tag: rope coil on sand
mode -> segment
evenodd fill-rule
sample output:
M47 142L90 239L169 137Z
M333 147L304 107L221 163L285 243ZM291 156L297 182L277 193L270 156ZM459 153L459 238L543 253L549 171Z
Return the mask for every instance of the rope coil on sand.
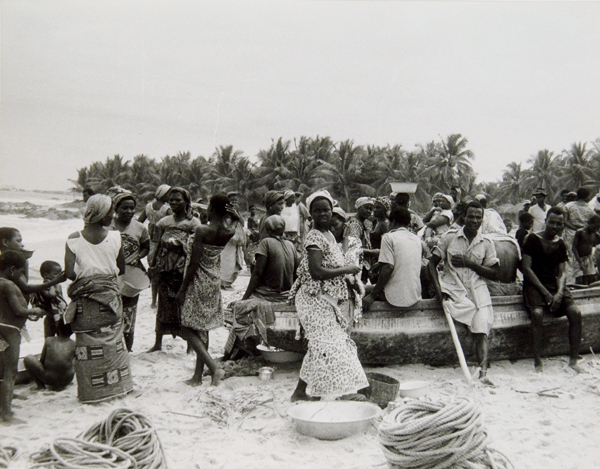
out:
M124 469L128 468L143 469L166 469L167 465L162 446L159 438L148 418L141 414L128 409L118 409L111 413L107 419L94 425L76 439L68 438L60 438L54 441L47 449L31 456L35 464L30 468L65 469L80 469L99 468Z
M461 398L450 404L436 402L414 401L396 408L386 415L379 427L379 440L382 445L384 454L392 468L441 469L449 467L471 469L488 468L497 469L514 467L505 455L494 449L486 447L487 435L483 428L483 420L478 406L468 398Z

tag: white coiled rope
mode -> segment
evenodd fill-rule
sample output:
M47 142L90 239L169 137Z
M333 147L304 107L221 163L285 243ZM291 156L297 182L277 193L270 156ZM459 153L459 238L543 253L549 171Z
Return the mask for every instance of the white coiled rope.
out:
M383 451L392 468L436 469L451 468L480 469L484 468L501 469L514 467L505 455L494 449L487 447L487 435L483 428L482 416L477 405L468 398L460 398L451 403L413 401L392 410L383 420L379 427L379 440L383 447Z

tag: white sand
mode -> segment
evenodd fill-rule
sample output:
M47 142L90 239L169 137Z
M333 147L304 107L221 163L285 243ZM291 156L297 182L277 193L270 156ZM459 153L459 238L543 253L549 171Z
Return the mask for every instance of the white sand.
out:
M28 456L59 436L74 437L93 423L106 418L114 408L127 407L140 411L150 418L162 439L171 468L356 468L387 467L373 427L365 434L338 441L321 441L298 434L286 416L290 396L296 383L299 365L275 366L274 380L264 382L255 377L229 378L216 389L210 389L208 377L200 388L191 388L182 382L193 374L195 356L186 354L186 344L180 339L165 338L163 352L144 354L154 341L154 311L150 307L150 294L147 290L140 297L134 351L130 357L135 387L142 392L138 397L128 397L97 405L81 405L77 400L75 382L62 392L33 391L33 385L17 386L17 392L28 395L28 401L14 401L16 415L27 424L8 427L0 425L1 444L19 447L20 455L11 467L22 468L29 466ZM368 369L393 376L400 380L426 380L433 384L430 399L448 399L454 396L470 396L481 404L491 445L508 456L517 468L550 468L565 469L600 468L598 444L600 440L600 368L591 355L585 355L582 366L587 372L578 376L566 367L566 357L545 360L545 373L535 374L531 360L493 362L489 375L496 385L492 388L476 385L470 390L465 385L459 368L416 365ZM75 221L26 220L0 215L0 225L20 227L27 247L37 249L31 261L32 270L47 258L62 261L62 248L68 233L81 226ZM252 410L243 418L231 419L232 426L221 426L209 417L190 417L167 412L202 415L207 406L202 401L213 394L230 400L241 389L274 399ZM28 325L34 341L22 347L24 352L39 352L42 342L42 321ZM214 356L222 354L227 332L224 328L211 332L210 352ZM538 391L556 387L555 398L517 391ZM248 280L246 275L234 285L239 292Z

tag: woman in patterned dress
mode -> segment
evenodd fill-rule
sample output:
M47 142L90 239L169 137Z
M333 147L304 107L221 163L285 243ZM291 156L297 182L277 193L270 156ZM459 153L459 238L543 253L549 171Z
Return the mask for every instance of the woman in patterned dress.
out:
M159 185L155 192L155 199L147 204L144 210L138 218L138 222L143 223L148 219L148 230L150 238L150 246L148 256L148 262L151 263L154 257L160 238L157 237L158 235L156 228L157 223L166 216L172 214L168 201L169 196L170 186L166 184ZM156 309L157 291L157 276L151 273L152 293L152 302L151 307Z
M202 384L202 377L205 363L212 374L212 385L216 386L224 375L223 370L219 368L208 352L209 334L210 330L223 326L224 321L221 294L221 252L236 232L236 224L230 222L243 220L229 203L229 199L224 195L216 195L211 198L208 210L209 225L199 225L190 241L191 249L185 275L176 299L183 304L181 312L181 334L197 355L196 367L193 377L186 382L194 387Z
M145 226L141 223L133 219L136 207L136 200L132 193L127 191L119 193L113 197L113 202L115 213L110 229L119 231L121 235L122 247L125 258L126 265L140 269L145 270L141 261L141 259L148 255L150 246L149 233ZM128 352L131 352L133 343L137 308L137 304L139 299L139 295L132 297L122 295L124 323L124 336Z
M174 188L170 190L169 201L173 214L162 218L157 224L157 230L159 243L155 257L151 261L151 266L158 277L158 301L155 345L147 352L161 351L163 334L170 334L174 337L180 334L181 319L180 305L175 298L182 285L186 261L187 247L189 238L201 224L198 218L193 216L189 192L182 188Z
M352 398L358 390L368 386L368 382L357 356L356 346L347 333L347 320L340 310L339 305L349 297L345 276L358 274L361 268L356 265L347 265L342 251L329 229L332 216L333 200L327 191L318 191L307 199L308 207L314 224L304 243L306 250L298 270L298 278L292 289L291 297L295 297L295 303L298 316L308 341L308 352L304 358L297 387L291 398L292 401L309 400L313 397L342 396Z

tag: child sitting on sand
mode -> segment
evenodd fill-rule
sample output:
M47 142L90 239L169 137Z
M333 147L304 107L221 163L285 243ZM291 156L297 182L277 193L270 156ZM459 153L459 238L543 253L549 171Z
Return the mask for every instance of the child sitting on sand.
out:
M597 280L597 269L594 260L593 254L595 246L600 245L600 215L592 215L588 221L586 227L578 230L575 234L572 247L575 259L580 269L580 275L576 277L576 284L588 285Z
M31 354L25 358L24 364L34 380L37 384L38 389L42 389L48 387L54 390L59 391L63 389L73 381L75 372L73 363L74 363L76 343L67 336L62 334L63 330L59 328L57 337L46 337L40 358Z
M46 313L44 321L44 337L52 337L57 335L61 335L69 337L72 334L70 325L64 325L64 314L67 308L67 304L63 296L62 290L60 285L56 285L33 295L32 305L42 308ZM49 260L43 262L40 268L40 273L45 283L51 283L53 279L60 275L62 271L61 265L53 261ZM62 329L59 334L59 327Z
M28 309L24 296L13 281L22 276L27 265L25 257L14 251L8 251L0 254L0 351L3 364L3 370L2 383L0 387L0 420L8 422L14 419L11 406L13 395L15 378L17 373L21 339L21 334L26 334L25 324L28 318L37 320L45 312L40 308Z

